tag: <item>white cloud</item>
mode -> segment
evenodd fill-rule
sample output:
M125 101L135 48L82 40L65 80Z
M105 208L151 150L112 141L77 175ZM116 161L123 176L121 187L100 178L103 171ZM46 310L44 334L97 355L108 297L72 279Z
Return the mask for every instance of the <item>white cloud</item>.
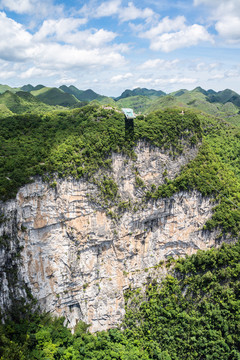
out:
M56 40L60 40L60 41L64 40L65 37L78 29L82 24L86 23L86 19L70 18L62 18L58 20L45 20L39 30L35 35L35 40L39 41L47 39L50 37L55 37Z
M150 39L150 49L156 51L170 52L179 48L189 47L197 44L202 41L213 41L211 36L203 26L196 24L189 26L185 24L186 20L184 16L179 16L174 19L169 19L169 17L165 17L158 25L153 27L149 30L143 33L140 33L140 37Z
M103 17L110 16L117 14L119 11L121 3L121 0L113 0L115 1L104 2L98 7L96 9L93 16L97 18Z
M212 72L218 69L218 70L221 69L222 65L222 64L217 62L213 63L208 63L203 61L199 62L198 63L199 59L196 63L196 60L192 61L191 61L188 67L188 70L192 71L203 72Z
M103 46L105 44L110 42L116 38L117 34L103 29L95 30L97 29L91 29L83 31L78 31L78 29L81 25L85 23L86 19L64 18L65 19L53 20L47 20L43 22L43 24L39 30L34 36L34 39L42 42L51 40L52 41L63 42L69 44L75 45L78 47L91 48Z
M63 6L61 5L55 5L53 4L53 0L44 0L38 1L40 0L0 0L0 8L2 9L6 9L14 12L18 14L33 14L38 17L44 16L45 17L50 15L51 14L56 16L57 14L59 15L63 13Z
M225 78L225 75L222 73L217 73L219 74L215 74L209 77L208 80L220 80Z
M202 41L213 41L211 36L203 26L197 24L193 24L195 25L184 27L181 31L175 32L165 33L150 40L151 41L150 46L151 49L156 51L160 50L164 52L169 52L180 48L189 47L197 44Z
M173 31L177 31L183 29L185 26L185 22L186 20L184 16L178 16L174 19L169 19L169 17L167 17L163 18L161 22L156 26L153 27L142 35L142 37L151 39L156 37L164 33L172 32Z
M0 12L0 33L5 35L0 37L0 58L9 61L22 61L28 58L30 54L29 55L29 50L32 46L31 42L32 38L31 34L24 29L22 25L7 17L4 12Z
M215 27L218 32L220 36L226 39L230 42L232 43L239 42L240 40L240 17L234 16L224 16L226 17L222 17L222 19L217 22Z
M120 82L120 81L129 79L133 77L133 74L131 73L127 73L125 74L121 74L113 76L110 80L111 83L115 83Z
M22 25L7 17L5 13L0 12L0 32L5 35L0 38L0 59L11 62L20 62L29 64L29 69L21 72L23 73L18 75L23 78L30 78L34 76L52 76L59 70L88 68L95 67L116 67L125 64L125 60L120 51L120 45L110 45L110 43L116 36L116 34L102 29L98 30L77 31L78 27L81 23L81 19L64 19L57 21L45 21L39 32L34 35L24 29Z
M84 49L78 48L74 46L68 45L63 45L55 43L49 44L43 44L38 47L35 54L35 62L38 58L41 64L46 68L64 69L81 68L85 68L101 66L107 66L116 67L124 64L125 60L124 60L123 56L116 52L111 50L111 48L95 49Z
M122 0L113 0L111 1L103 2L96 8L94 1L92 6L92 4L84 5L80 12L89 18L99 18L103 17L114 16L118 17L121 22L126 22L131 20L142 19L149 21L155 14L153 10L149 8L142 9L135 6L133 2L128 2L127 6L121 6Z
M151 18L154 14L154 12L149 8L142 9L136 8L134 4L131 2L129 2L127 7L124 7L120 9L119 13L119 17L120 21L125 22L125 21L134 20L140 18L144 19Z
M214 80L227 79L232 78L236 79L240 77L240 73L239 69L229 69L221 72L217 72L213 74L209 78L209 80Z
M175 67L178 62L179 64L179 60L177 59L171 61L167 61L162 59L155 59L151 60L152 59L148 60L141 65L140 64L139 69L146 70L154 69L158 68L162 70L165 69L171 69Z
M62 77L61 77L57 80L55 82L56 85L63 85L61 84L69 85L73 84L77 82L77 79L73 78L70 78L66 76Z
M44 76L45 77L51 77L57 74L57 72L52 70L44 69L40 68L42 67L38 67L32 66L34 67L31 67L25 71L24 71L19 74L19 78L24 79L28 79L36 77Z
M210 0L212 1L204 0L194 0L194 6L204 5L210 8L211 12L209 18L215 22L215 28L219 35L223 38L230 43L235 43L240 42L240 0Z
M31 0L2 0L0 3L2 8L6 8L10 10L20 14L24 13L28 13L32 11L33 9L33 5Z
M184 85L193 84L197 82L199 80L195 78L180 77L178 76L174 77L172 77L166 78L168 77L160 78L140 78L136 80L136 83L139 85L144 85L151 84L151 86L156 86L175 85L173 84L180 85Z
M0 78L4 80L14 77L16 77L17 73L14 71L0 71Z

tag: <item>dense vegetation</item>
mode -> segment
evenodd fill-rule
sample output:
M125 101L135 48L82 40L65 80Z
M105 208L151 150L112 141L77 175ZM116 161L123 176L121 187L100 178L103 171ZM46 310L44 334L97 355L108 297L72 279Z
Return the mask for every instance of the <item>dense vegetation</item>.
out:
M0 199L5 200L15 195L19 187L30 181L33 176L41 176L53 186L56 176L92 179L99 168L111 169L111 151L124 153L134 159L134 145L141 139L168 151L174 159L184 151L184 147L201 146L197 157L186 166L174 180L169 180L166 173L165 183L157 188L145 189L141 177L136 177L136 185L145 190L145 201L153 201L161 197L168 197L179 191L199 190L203 195L211 196L215 204L213 217L204 226L209 230L218 227L224 235L230 234L238 238L240 227L240 131L238 125L238 110L232 105L226 104L232 94L209 92L198 89L189 98L185 90L170 96L164 96L155 101L156 108L180 105L202 109L207 100L211 111L216 104L217 98L221 98L222 105L218 105L218 116L232 112L233 116L226 118L227 122L201 112L186 111L183 116L180 109L159 110L146 116L138 116L134 122L134 133L126 136L124 118L121 113L92 104L79 109L55 111L36 114L12 114L3 103L2 110L6 116L1 119L0 134ZM0 325L0 360L65 359L79 360L92 359L146 360L219 359L240 360L240 292L240 242L233 245L224 245L219 249L214 249L175 261L170 260L162 265L171 269L171 274L160 285L153 281L146 285L146 289L130 290L126 293L126 316L121 328L95 334L88 333L88 326L80 322L76 327L73 335L63 324L65 319L55 319L32 309L30 305L17 304L5 324ZM117 186L110 177L104 176L100 186L103 197L114 198L117 193ZM14 99L35 102L31 94L21 93ZM39 91L44 94L43 86L33 89L29 84L28 91ZM76 89L68 87L68 94L72 94ZM13 99L11 95L5 93L6 99ZM125 101L131 101L134 97L127 97ZM16 107L16 102L11 102Z
M65 111L39 115L20 115L5 118L1 120L0 141L1 156L0 161L0 198L5 199L14 196L20 186L30 181L32 176L46 174L50 177L56 173L61 177L71 176L78 178L91 175L100 167L108 167L112 165L109 156L112 151L133 154L133 147L137 140L144 139L149 141L158 146L167 148L172 147L177 153L182 150L181 137L190 143L194 143L201 138L200 122L196 116L190 113L183 116L177 111L168 111L151 114L145 118L141 117L135 121L135 136L131 139L125 137L125 126L123 114L110 110L106 110L101 107L92 105L70 111Z
M94 103L114 106L119 109L122 107L132 107L137 114L142 113L149 114L150 112L171 107L192 108L214 116L218 116L225 120L238 126L240 125L240 115L239 111L240 101L240 95L233 91L228 89L217 92L213 90L204 90L200 86L190 91L183 89L167 94L160 90L156 90L143 88L138 88L131 90L127 89L118 97L113 98L100 95L90 89L86 90L81 90L72 85L69 86L63 85L58 88L51 88L41 85L33 86L29 84L19 88L12 88L6 85L0 85L0 94L6 92L17 93L17 96L12 98L11 103L4 95L0 101L4 105L10 110L14 112L21 113L28 111L36 111L32 105L32 98L24 102L23 106L19 106L20 99L18 98L19 92L26 92L25 100L27 100L27 96L30 92L39 103L37 107L39 111L42 105L42 111L46 111L43 104L50 106L81 107L83 103ZM2 112L0 107L0 118Z
M209 145L205 144L201 148L197 157L182 170L181 174L171 181L166 178L165 183L152 191L146 193L147 199L151 198L154 199L169 197L175 193L181 191L187 191L195 189L199 191L205 196L212 196L216 199L216 204L212 218L205 224L205 229L221 228L222 232L221 234L230 232L235 235L239 234L240 228L240 184L226 166L225 166L220 162L218 157L214 154Z
M193 256L178 260L172 270L172 276L168 276L160 285L153 281L146 286L146 290L129 290L126 294L126 315L121 329L112 329L106 332L100 332L94 335L88 332L88 326L80 322L76 327L73 336L70 330L63 326L63 319L54 320L47 315L41 315L36 311L33 315L28 311L21 317L15 308L15 317L0 326L0 360L7 360L60 359L83 360L89 359L100 360L155 360L198 360L202 359L217 360L240 360L240 299L239 295L240 283L240 243L233 245L224 245L219 249L212 249L206 252L200 251Z

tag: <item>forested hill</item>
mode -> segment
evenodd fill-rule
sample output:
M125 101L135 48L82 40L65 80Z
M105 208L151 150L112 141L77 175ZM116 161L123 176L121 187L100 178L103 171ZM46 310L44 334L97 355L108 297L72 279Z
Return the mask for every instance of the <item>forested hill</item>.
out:
M161 110L157 110L146 115L138 115L134 121L134 129L127 133L123 114L114 108L105 108L98 104L92 104L75 109L61 109L36 113L22 114L8 113L1 118L0 135L0 190L1 202L13 198L21 186L41 176L54 189L56 178L82 179L91 182L97 170L111 170L111 153L123 154L134 161L136 145L140 140L169 153L170 158L174 160L181 156L185 146L189 149L198 148L198 155L182 168L180 174L170 181L165 173L164 183L147 189L136 175L137 185L143 195L141 206L161 198L169 198L178 192L190 192L196 190L214 203L213 214L204 226L203 232L218 229L219 239L234 240L233 244L224 244L217 249L201 251L184 259L168 259L155 266L156 271L168 270L168 275L160 285L152 279L141 289L127 289L125 296L126 316L119 328L92 334L88 333L88 325L78 322L73 333L63 325L65 319L54 319L48 314L42 314L36 309L35 302L30 292L28 304L16 301L8 320L0 325L0 360L61 359L83 360L87 359L154 360L210 359L240 360L240 302L239 298L240 272L240 245L238 241L240 226L240 131L236 113L233 121L217 117L198 109L199 100L191 93L193 103L183 107L174 101L187 95L184 90L180 95L161 96L166 102ZM118 201L114 183L105 178L102 184L102 192L109 202L105 208ZM0 248L11 252L7 245L7 236L0 238ZM196 89L197 97L210 95ZM208 104L217 104L213 98L207 100ZM43 89L34 90L29 86L29 91L40 91ZM0 221L4 221L4 214L1 214ZM16 274L11 268L13 279ZM16 258L21 256L20 249ZM173 101L173 108L168 107Z
M169 107L174 108L182 107L183 108L193 108L197 111L207 113L225 120L237 125L240 123L240 95L229 89L217 92L211 89L206 91L200 87L190 90L183 89L167 94L161 90L138 88L132 90L126 89L119 97L111 97L100 95L91 89L81 90L72 85L69 86L63 85L58 88L40 85L34 86L29 84L18 88L12 88L6 85L0 85L0 114L0 118L5 116L9 111L16 113L34 112L37 113L50 110L59 109L63 107L68 108L80 108L88 104L100 104L108 106L112 106L119 110L123 107L130 107L138 114L147 114L153 111L164 109ZM34 97L38 102L34 104ZM9 96L12 92L12 97Z

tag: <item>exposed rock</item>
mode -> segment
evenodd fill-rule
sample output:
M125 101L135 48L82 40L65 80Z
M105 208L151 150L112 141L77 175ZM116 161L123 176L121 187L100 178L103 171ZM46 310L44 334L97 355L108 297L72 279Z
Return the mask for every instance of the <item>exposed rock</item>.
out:
M215 245L215 234L201 230L204 224L211 216L213 205L209 198L205 198L199 193L195 191L191 193L181 192L168 199L149 201L135 211L127 209L118 220L112 220L104 208L90 200L98 196L98 186L83 180L58 180L55 189L39 179L19 189L16 199L2 204L2 209L7 220L1 224L0 235L6 234L10 236L8 247L0 245L0 267L2 271L1 294L1 308L6 310L13 302L13 298L9 292L12 287L6 274L6 264L19 247L23 247L21 260L14 260L18 265L19 272L14 286L16 290L15 297L26 296L26 292L21 284L23 280L28 284L34 297L38 299L42 309L65 316L69 326L73 327L79 319L92 324L91 331L103 330L118 325L124 314L124 290L130 286L139 288L150 278L156 276L155 266L169 257L189 255L200 249L206 249ZM136 172L147 185L162 183L164 170L168 172L168 178L174 178L182 166L197 154L197 148L190 149L175 160L165 153L154 147L150 147L141 142L136 149L137 160L133 161L119 154L113 154L112 176L118 184L120 196L124 200L141 201L142 193L135 186ZM167 271L163 267L162 276Z

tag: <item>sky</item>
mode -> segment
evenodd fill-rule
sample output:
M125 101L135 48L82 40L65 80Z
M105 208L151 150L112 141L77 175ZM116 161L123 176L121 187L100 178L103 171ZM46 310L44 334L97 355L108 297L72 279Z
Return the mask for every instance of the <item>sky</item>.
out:
M119 96L124 90L142 87L164 91L168 93L181 89L192 89L199 86L205 89L223 90L229 88L240 94L240 0L134 0L130 1L120 0L101 1L97 0L84 1L68 0L0 0L0 84L7 84L14 87L22 86L26 84L52 86L73 85L82 90L91 89L102 95Z

